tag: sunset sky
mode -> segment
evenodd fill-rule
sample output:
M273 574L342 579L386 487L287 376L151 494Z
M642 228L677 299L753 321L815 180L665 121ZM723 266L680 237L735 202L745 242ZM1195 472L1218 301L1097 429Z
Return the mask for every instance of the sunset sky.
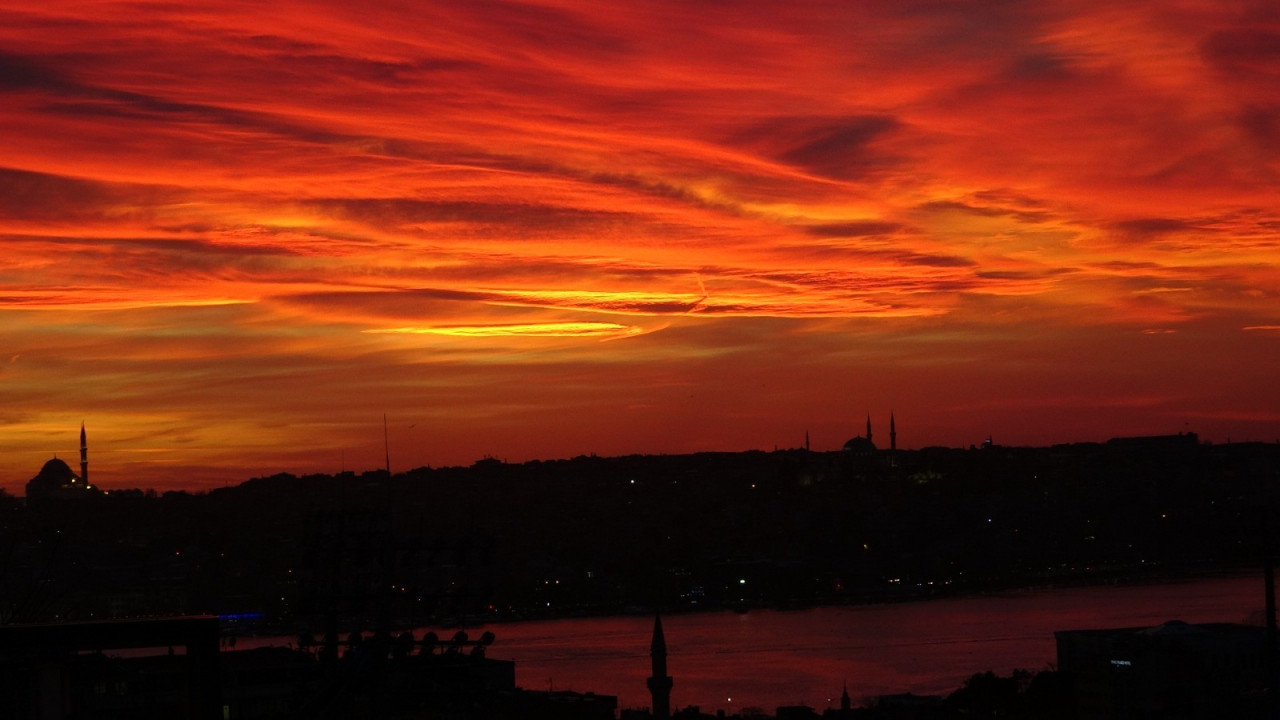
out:
M142 2L14 0L0 12L0 486L16 493L54 453L76 464L80 422L89 429L91 481L104 487L204 488L285 471L298 474L381 467L385 412L393 470L507 459L798 447L834 450L871 420L882 445L894 412L901 446L1053 443L1191 430L1214 442L1280 439L1280 6L1273 1L829 2L492 2Z

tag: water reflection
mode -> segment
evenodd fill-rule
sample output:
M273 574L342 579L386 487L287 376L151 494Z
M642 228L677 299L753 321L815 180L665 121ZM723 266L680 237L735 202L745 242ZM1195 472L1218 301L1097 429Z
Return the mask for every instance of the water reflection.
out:
M990 669L1005 675L1016 668L1042 670L1055 660L1054 630L1155 625L1174 618L1192 622L1257 622L1262 608L1262 581L1254 577L1235 577L1152 586L1074 589L875 606L663 616L673 680L672 707L698 705L707 711L804 704L820 709L837 705L844 682L854 699L886 693L944 694L959 687L969 675ZM489 656L516 661L517 684L532 689L569 689L618 695L620 708L647 707L648 646L652 629L652 616L517 623L494 628L498 638Z

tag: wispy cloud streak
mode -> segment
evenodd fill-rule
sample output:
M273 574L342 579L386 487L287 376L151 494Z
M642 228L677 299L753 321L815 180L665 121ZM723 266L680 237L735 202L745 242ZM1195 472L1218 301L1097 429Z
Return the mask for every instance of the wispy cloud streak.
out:
M634 451L771 446L793 424L848 434L846 399L935 419L934 401L953 408L1024 408L1023 395L1075 382L1100 405L1118 387L1154 400L1114 414L1114 433L1156 431L1203 416L1205 436L1267 437L1278 434L1260 372L1233 372L1191 393L1208 368L1229 368L1274 354L1280 274L1280 17L1269 2L1187 2L1161 7L1095 2L948 4L892 1L704 4L666 0L629 6L563 0L393 3L79 3L9 2L0 12L0 359L0 397L20 451L0 467L10 488L34 471L59 428L97 411L96 425L146 428L159 444L107 481L166 482L163 467L211 467L209 481L269 463L270 453L304 438L344 443L358 414L428 413L441 441L409 462L460 462L489 453L523 458L595 448ZM970 422L1002 420L992 412L922 425L921 443L967 441ZM1045 420L1047 440L1082 432L1081 425L1026 416L1014 428ZM571 419L524 434L511 426L541 414ZM681 413L715 433L668 421ZM120 431L123 455L141 435Z

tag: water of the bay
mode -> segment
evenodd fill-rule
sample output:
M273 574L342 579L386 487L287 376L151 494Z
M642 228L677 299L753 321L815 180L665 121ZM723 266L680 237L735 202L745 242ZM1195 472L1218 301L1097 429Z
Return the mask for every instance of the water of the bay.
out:
M700 706L705 713L723 709L731 714L752 706L771 712L780 705L806 704L819 710L837 705L845 682L856 705L866 697L893 693L946 694L962 685L967 676L988 670L1006 675L1014 669L1045 670L1056 661L1055 630L1152 626L1174 619L1190 622L1261 622L1264 584L1260 577L1244 576L1142 586L1077 588L892 604L819 608L797 611L753 610L744 614L728 612L680 614L663 617L673 684L671 707ZM650 705L645 680L650 670L648 652L653 623L652 615L512 623L491 627L498 637L488 656L515 661L517 683L524 688L586 691L618 696L619 708L638 708Z

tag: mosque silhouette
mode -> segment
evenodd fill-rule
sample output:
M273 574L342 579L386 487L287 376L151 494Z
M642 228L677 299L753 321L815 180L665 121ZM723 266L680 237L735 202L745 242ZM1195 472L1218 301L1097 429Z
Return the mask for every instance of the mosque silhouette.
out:
M65 461L55 456L44 464L38 474L26 484L26 495L29 501L38 501L48 499L76 499L100 494L96 487L89 483L88 455L87 438L83 422L80 431L80 472L78 476Z

